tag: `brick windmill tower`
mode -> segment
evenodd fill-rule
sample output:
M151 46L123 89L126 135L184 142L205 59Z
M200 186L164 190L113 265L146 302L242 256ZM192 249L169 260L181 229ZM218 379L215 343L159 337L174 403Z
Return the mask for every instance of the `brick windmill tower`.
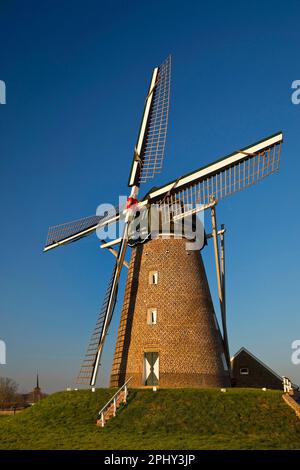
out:
M133 377L132 386L158 385L162 387L192 387L197 386L213 387L229 385L229 377L224 345L213 305L202 259L199 251L187 251L185 239L163 239L159 237L133 249L129 270L111 375L111 386L117 386L124 383L127 378Z
M278 170L283 136L280 132L214 162L165 185L151 190L139 201L138 196L141 184L154 177L162 168L167 130L170 88L171 60L169 56L164 63L153 70L129 177L130 193L125 207L116 209L113 213L92 216L50 228L44 251L73 242L96 231L99 237L103 228L118 222L122 225L122 233L119 239L102 242L101 248L109 249L116 258L113 270L98 318L77 382L95 386L105 339L115 307L121 270L125 265L128 269L127 279L111 374L111 386L121 386L132 376L131 385L137 387L153 386L168 387L218 387L230 385L230 364L226 322L225 281L224 227L218 230L216 220L216 205L219 200L255 183ZM200 251L208 237L213 239L222 328L217 320ZM197 214L209 211L211 215L212 233L205 234ZM125 253L129 246L132 250L130 264L125 261Z

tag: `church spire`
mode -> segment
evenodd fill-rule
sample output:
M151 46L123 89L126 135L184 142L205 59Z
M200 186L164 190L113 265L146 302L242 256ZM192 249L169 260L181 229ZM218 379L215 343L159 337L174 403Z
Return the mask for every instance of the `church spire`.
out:
M39 375L37 370L36 379L36 388L35 386L32 392L32 401L33 403L37 403L39 401L43 398L43 395L39 386Z

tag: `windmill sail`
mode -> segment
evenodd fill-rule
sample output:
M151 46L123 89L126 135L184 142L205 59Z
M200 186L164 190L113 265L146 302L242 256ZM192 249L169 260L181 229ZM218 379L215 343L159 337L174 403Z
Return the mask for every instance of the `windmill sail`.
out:
M92 335L88 349L77 380L78 383L90 384L91 386L95 385L96 380L105 339L111 320L114 310L116 302L119 282L128 243L127 241L128 225L125 223L123 235L110 281L107 288L106 293L93 335Z
M115 264L111 277L109 281L105 295L99 314L98 318L87 349L86 354L82 363L80 371L77 380L77 384L84 384L89 385L92 380L96 365L99 347L104 340L108 327L110 323L111 317L107 319L106 324L106 331L104 331L106 316L107 318L107 309L110 298L113 282L115 275L117 264Z
M190 213L196 213L208 207L213 199L216 200L222 199L258 182L270 175L278 171L280 160L281 145L283 140L282 132L280 132L252 145L247 147L219 160L188 175L181 177L176 181L155 190L146 195L145 200L160 205L172 205L175 209L173 210L174 216L183 217Z
M135 149L131 171L129 179L129 186L138 185L152 178L162 170L167 132L170 94L171 62L171 55L159 67L154 69L145 104L144 112L137 142Z
M63 245L76 241L94 232L98 228L114 222L119 219L119 211L117 208L115 217L109 217L107 214L102 216L90 216L73 221L51 227L49 228L46 243L44 249L46 251L57 247Z

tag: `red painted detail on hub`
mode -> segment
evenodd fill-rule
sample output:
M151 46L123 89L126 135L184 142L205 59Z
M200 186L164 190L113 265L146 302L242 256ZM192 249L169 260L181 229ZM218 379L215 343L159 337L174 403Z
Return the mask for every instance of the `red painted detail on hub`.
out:
M138 204L138 200L132 197L129 197L127 200L126 205L126 209L128 209Z

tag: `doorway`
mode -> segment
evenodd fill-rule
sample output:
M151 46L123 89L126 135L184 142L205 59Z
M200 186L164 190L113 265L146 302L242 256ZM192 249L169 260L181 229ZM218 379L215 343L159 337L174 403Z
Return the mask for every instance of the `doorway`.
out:
M159 385L159 353L157 352L145 352L144 355L144 361L145 381L145 385L148 386L155 386Z

